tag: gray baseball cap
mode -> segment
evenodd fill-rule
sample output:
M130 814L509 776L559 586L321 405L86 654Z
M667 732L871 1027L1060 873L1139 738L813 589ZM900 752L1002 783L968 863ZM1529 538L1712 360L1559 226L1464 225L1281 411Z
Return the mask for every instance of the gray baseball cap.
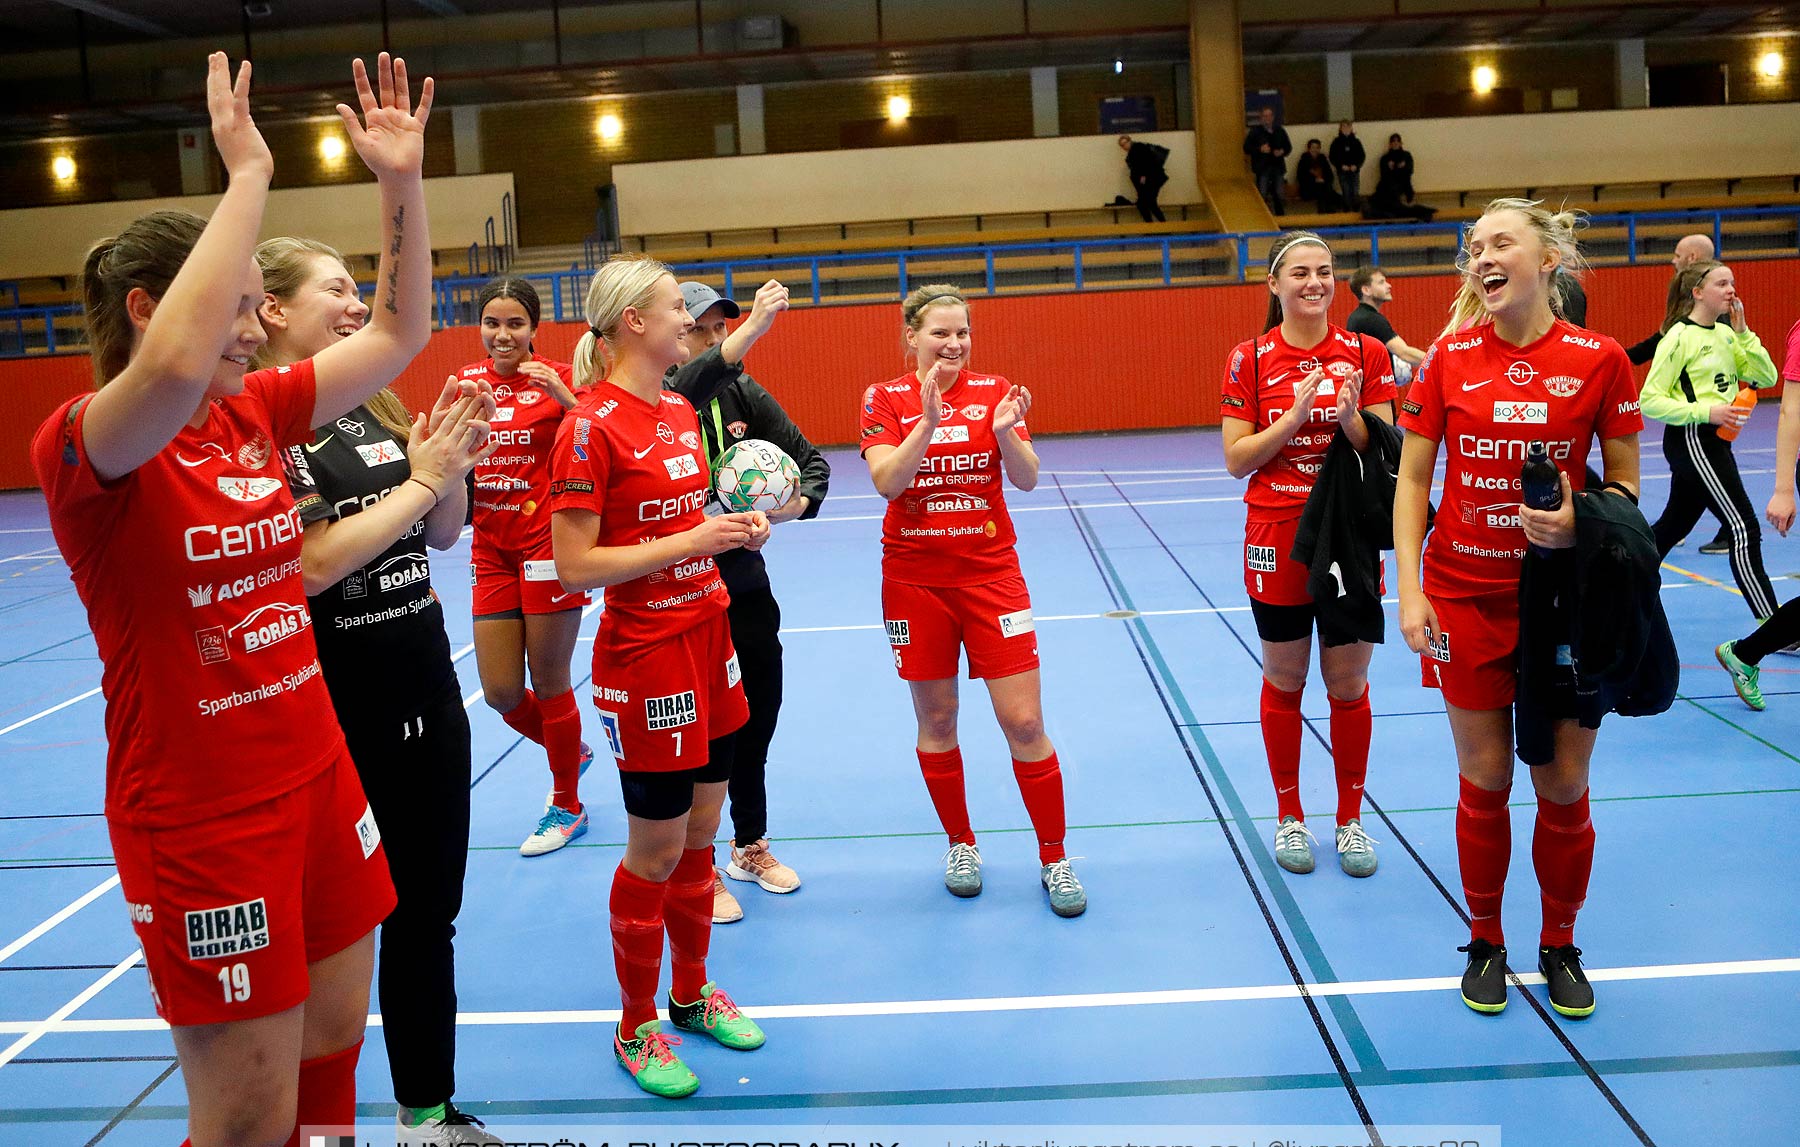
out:
M720 295L715 289L703 283L690 281L680 284L685 306L691 319L698 321L701 315L715 305L721 305L724 317L734 319L740 316L742 310L737 303Z

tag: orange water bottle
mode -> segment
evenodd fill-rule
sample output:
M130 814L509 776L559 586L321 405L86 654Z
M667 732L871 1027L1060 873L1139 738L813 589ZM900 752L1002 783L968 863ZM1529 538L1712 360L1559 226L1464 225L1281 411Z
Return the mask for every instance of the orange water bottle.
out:
M1754 388L1744 386L1738 392L1731 404L1733 408L1747 411L1757 404L1757 394ZM1728 424L1719 427L1717 433L1719 438L1726 441L1734 441L1738 436L1742 427L1735 424Z

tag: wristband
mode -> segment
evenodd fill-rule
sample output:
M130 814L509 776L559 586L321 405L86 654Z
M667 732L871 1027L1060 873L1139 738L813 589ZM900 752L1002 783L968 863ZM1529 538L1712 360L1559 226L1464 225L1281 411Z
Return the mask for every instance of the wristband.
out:
M428 490L433 496L434 506L440 502L442 498L442 494L435 488L431 484L416 476L409 476L408 481L417 483Z

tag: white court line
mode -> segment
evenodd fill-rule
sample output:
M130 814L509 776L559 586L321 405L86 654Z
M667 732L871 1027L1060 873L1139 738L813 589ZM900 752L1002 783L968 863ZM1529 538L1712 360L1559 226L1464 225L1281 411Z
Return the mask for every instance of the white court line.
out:
M84 907L120 883L119 877L116 873L105 881L90 890L29 931L0 950L0 963L9 958L57 926Z
M51 527L35 527L33 528L22 528L0 529L0 535L4 535L51 532Z
M1302 989L1289 982L1270 985L1032 996L752 1006L751 1013L755 1019L837 1018L914 1015L947 1015L1297 999ZM1800 973L1800 958L1589 969L1585 971L1592 982L1612 982L1706 978L1737 975ZM622 1013L616 1009L465 1012L457 1014L458 1026L509 1026L617 1023ZM1304 991L1311 996L1364 996L1460 990L1461 977L1438 977L1307 984ZM41 1027L45 1033L95 1034L165 1030L166 1025L157 1018L68 1020L65 1015L52 1021L0 1022L0 1034L30 1033ZM1543 985L1543 976L1534 972L1517 975L1523 985ZM369 1026L381 1026L380 1014L369 1015ZM113 971L123 973L130 961Z
M102 688L97 686L81 694L0 729L0 737L100 693Z
M24 1033L0 1054L0 1067L4 1067L33 1044L53 1030L70 1015L88 1002L135 965L142 957L141 949L134 952L65 1004L44 1021L28 1026Z
M43 562L50 561L62 562L64 560L54 546L36 551L0 558L0 562L12 562L35 561Z

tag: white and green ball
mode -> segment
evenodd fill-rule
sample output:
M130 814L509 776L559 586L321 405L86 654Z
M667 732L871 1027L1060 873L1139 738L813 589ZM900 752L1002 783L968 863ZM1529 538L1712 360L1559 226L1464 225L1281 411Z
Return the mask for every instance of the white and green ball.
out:
M714 486L720 501L728 512L775 511L786 505L796 492L800 481L799 468L792 458L777 446L765 440L745 439L729 447L719 460L714 472Z

